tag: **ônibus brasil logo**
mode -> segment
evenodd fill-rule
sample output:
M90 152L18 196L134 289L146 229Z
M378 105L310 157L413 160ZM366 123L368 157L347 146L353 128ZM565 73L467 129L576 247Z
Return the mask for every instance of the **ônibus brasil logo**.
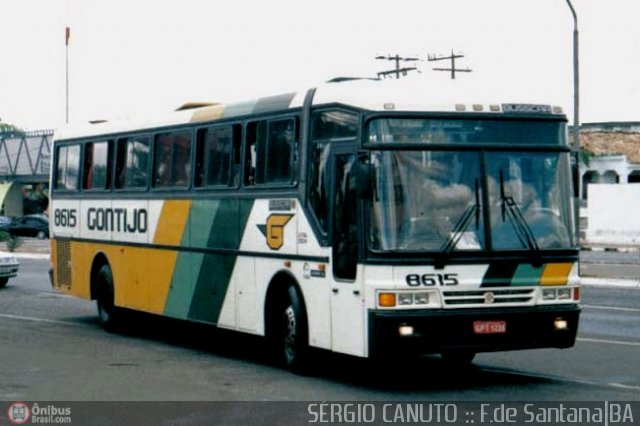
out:
M30 419L31 413L29 406L25 403L21 402L15 402L9 406L7 413L8 418L11 423L16 424L24 424Z

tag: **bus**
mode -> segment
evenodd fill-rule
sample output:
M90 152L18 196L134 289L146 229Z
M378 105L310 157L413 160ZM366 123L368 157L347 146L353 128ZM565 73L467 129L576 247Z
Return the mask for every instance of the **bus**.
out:
M563 108L542 103L493 102L467 103L461 90L436 95L394 82L349 81L327 84L299 92L228 104L188 104L160 122L106 122L66 128L55 136L51 182L51 253L53 286L61 292L96 301L99 321L107 331L127 326L126 310L140 311L262 336L283 364L294 370L308 366L312 347L362 357L412 354L441 354L444 359L460 363L471 362L476 353L537 348L568 348L574 345L578 326L580 293L572 182L572 160Z

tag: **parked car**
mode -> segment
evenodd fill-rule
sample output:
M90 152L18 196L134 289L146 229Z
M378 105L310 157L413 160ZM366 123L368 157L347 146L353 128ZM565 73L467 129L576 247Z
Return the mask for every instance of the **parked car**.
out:
M12 217L8 223L6 220L0 222L0 230L4 230L13 236L20 237L35 237L39 239L49 238L49 219L44 215L28 215L21 217Z
M0 251L0 289L6 286L7 283L10 278L16 277L19 269L19 263L17 258L11 254Z

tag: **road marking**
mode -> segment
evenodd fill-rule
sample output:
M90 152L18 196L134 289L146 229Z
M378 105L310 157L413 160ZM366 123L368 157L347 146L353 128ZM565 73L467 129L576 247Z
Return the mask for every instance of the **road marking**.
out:
M49 260L50 258L50 254L44 253L15 253L15 252L11 254L16 258L23 259L44 260Z
M629 385L618 383L597 382L597 381L574 378L570 378L546 374L531 372L526 372L496 367L481 367L483 370L497 373L524 376L562 382L591 386L610 387L627 390L640 390L640 386Z
M621 341L602 339L582 338L578 338L575 340L579 341L593 343L597 343L614 344L619 345L636 346L640 346L640 342Z
M76 323L69 321L65 321L46 319L42 318L22 316L7 314L0 314L0 317L5 318L17 320L37 322L44 323L56 324L71 325L76 325Z
M640 313L640 309L635 308L615 307L608 306L592 305L580 305L584 308L593 309L606 310L610 310L623 312L627 312Z
M633 390L640 390L640 386L636 386L623 384L619 383L609 383L606 385L618 388Z
M41 292L37 294L39 297L48 298L64 298L75 299L77 298L71 295L58 293L45 292Z

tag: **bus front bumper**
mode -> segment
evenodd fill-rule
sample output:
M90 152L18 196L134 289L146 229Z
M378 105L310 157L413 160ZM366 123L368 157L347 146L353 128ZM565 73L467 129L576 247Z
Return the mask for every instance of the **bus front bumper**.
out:
M427 354L451 351L488 352L508 350L540 348L568 348L574 345L577 332L580 307L575 304L514 308L458 309L442 310L369 310L369 356L409 353ZM487 324L499 324L498 330L477 330ZM413 332L408 335L401 335L400 327L412 328ZM558 322L565 320L566 328L558 328Z

